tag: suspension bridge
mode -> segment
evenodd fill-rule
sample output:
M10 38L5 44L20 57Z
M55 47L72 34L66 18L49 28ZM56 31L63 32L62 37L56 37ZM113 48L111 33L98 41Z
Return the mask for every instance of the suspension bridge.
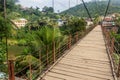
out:
M79 36L77 32L71 40L71 35L68 39L68 43L67 43L58 49L58 53L56 50L56 54L49 56L47 64L45 64L46 60L42 62L42 58L45 57L43 58L47 57L45 56L42 57L40 54L40 61L39 66L35 67L34 69L30 66L29 65L24 68L14 75L14 65L13 61L9 62L9 79L12 80L33 80L32 78L32 70L36 70L38 67L39 72L36 74L36 78L34 80L120 80L120 79L117 78L120 76L120 60L118 60L117 59L118 63L116 63L116 59L114 56L114 54L118 53L119 54L118 48L114 45L116 41L118 46L119 44L115 39L114 37L111 37L109 28L107 29L101 25L98 25L93 28L94 27L90 27L83 35L84 36ZM85 4L84 0L82 0L82 1L90 19L91 19L92 22L92 18L86 5ZM29 78L25 76L28 74L23 75L25 70L29 68L30 69L30 73ZM110 0L109 0L105 13L103 22L107 14L108 9L110 4ZM17 76L19 74L23 76L19 78L15 78L16 74ZM116 31L114 27L111 27L111 31L117 32ZM53 9L54 7L54 0L53 1ZM69 8L70 6L70 0L69 1Z
M37 80L41 80L39 79L44 80L113 80L115 79L113 75L112 67L110 62L111 62L109 57L109 53L107 53L106 45L104 36L103 35L102 30L100 25L98 25L87 35L74 46L73 46L71 50L64 55L51 67Z
M42 61L35 67L30 67L29 65L18 72L20 74L22 74L22 77L18 78L17 77L14 79L15 75L17 75L17 73L14 75L13 76L14 72L12 71L10 72L13 72L10 80L115 80L119 80L120 72L120 60L119 60L113 55L118 54L119 54L118 48L115 46L115 42L118 46L119 44L113 36L112 38L110 32L112 31L116 32L116 27L111 27L111 29L107 29L108 27L97 25L98 26L88 28L86 32L82 34L84 35L82 36L77 34L77 33L73 35L72 36L75 36L71 38L71 36L68 38L68 42L59 49L58 50L54 56L53 58L53 55L48 57L48 63L47 65L45 64L46 60L43 60L43 58L45 59L46 56L41 56L40 60ZM31 72L31 73L29 77L25 77L28 76L23 72L28 68L30 68ZM32 74L36 68L39 72L36 73L35 78L36 79L32 79ZM11 63L10 65L12 69L13 63ZM33 63L32 63L30 64L35 64ZM118 62L115 61L117 60ZM54 59L55 57L55 61Z
M113 53L116 52L117 48L114 45L114 38L111 38L110 35L110 31L101 25L98 25L87 35L81 40L80 40L66 53L59 59L46 71L36 80L118 80L118 78L120 74L119 67L120 65L118 65L116 66L114 62L115 58L113 57ZM87 12L89 17L91 20L92 22L92 18L86 5L84 2L84 0L82 0L82 1ZM109 0L108 3L105 13L103 22L107 14L108 8L109 10L110 1L112 0ZM115 29L112 30L115 31Z

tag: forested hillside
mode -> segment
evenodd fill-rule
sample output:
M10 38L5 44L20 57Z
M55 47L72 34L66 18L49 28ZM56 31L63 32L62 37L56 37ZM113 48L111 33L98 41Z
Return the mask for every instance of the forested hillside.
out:
M108 2L109 1L99 1L95 0L97 1L93 1L91 2L85 3L92 17L96 16L94 15L96 14L100 15L104 15ZM71 15L84 17L88 16L87 11L86 13L86 9L85 9L83 4L79 4L81 5L78 5L69 9L69 10L64 11L60 14L70 14ZM119 4L120 6L120 1L118 0L112 0L109 8L108 14L112 13L116 13L114 12L119 13L120 13L120 8Z
M6 6L7 12L6 10L7 17L8 19L12 19L25 18L30 21L35 21L37 19L45 17L56 18L56 14L54 12L53 14L53 9L54 8L45 6L42 10L41 12L39 9L39 7L34 8L32 7L23 7L23 6L19 4L19 0L7 0L6 2ZM4 5L4 4L3 0L0 0L0 16L3 16L4 14L4 9L3 11L4 7L3 9Z

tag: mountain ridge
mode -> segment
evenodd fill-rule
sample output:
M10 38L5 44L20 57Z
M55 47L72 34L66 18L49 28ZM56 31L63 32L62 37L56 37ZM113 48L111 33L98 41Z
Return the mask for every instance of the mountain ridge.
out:
M108 2L109 1L93 1L85 3L92 17L94 17L96 15L104 15ZM88 15L85 9L83 4L79 4L81 5L78 5L69 9L65 11L61 12L61 14L66 14L75 16L84 17L88 17ZM111 1L110 6L108 12L108 14L116 13L120 13L120 8L119 4L120 6L120 1L118 0L113 0L115 1Z

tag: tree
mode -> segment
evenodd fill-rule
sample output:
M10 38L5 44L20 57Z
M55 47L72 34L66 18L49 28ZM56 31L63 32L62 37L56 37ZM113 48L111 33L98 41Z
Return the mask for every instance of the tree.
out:
M3 37L8 36L10 35L11 31L11 23L7 20L6 20L2 17L0 15L0 35L1 41Z
M31 80L33 79L34 69L34 67L38 66L36 67L38 67L41 61L36 57L39 55L35 55L39 52L36 51L38 47L38 46L34 39L34 32L30 31L32 32L27 32L26 35L24 34L26 36L22 37L21 41L22 40L25 41L25 45L17 45L20 47L24 47L23 51L21 51L21 54L17 55L16 63L15 68L16 66L16 72L20 72L18 71L27 66L28 66L29 69L25 70L24 69L23 72L25 71L25 74L27 74L27 77Z
M42 10L44 12L49 13L53 13L53 9L54 8L45 6Z
M59 29L60 28L56 28L54 26L52 29L52 42L53 54L53 59L55 63L56 59L56 50L58 46L59 48L60 43L63 42L64 37L62 35Z
M41 30L36 33L37 36L36 37L38 42L43 45L43 49L44 47L46 51L46 63L48 66L48 57L49 47L52 42L52 37L51 36L52 32L50 28L46 26L42 28L41 29Z
M19 1L20 0L7 0L6 3L6 5L8 13L14 10L15 10L15 3ZM0 13L2 13L3 15L4 9L4 1L2 0L0 0ZM11 6L11 4L12 4L12 5Z
M44 49L45 47L46 57L47 59L46 60L47 66L49 61L48 60L48 53L52 50L54 58L54 62L55 60L55 54L56 52L55 51L57 47L58 45L59 47L59 45L63 40L61 39L64 39L59 29L59 28L54 27L50 27L44 26L46 27L42 27L41 30L36 33L36 38L38 42L42 45L42 49Z
M2 42L0 42L0 72L4 72L7 73L7 69L5 68L7 68L6 61L7 63L6 56L6 48L4 43Z
M2 15L3 17L4 7L3 9L4 5L4 1L2 0L0 0L0 15Z
M115 20L117 26L120 26L120 16L116 18L118 19Z
M69 18L71 19L68 19L68 23L62 26L64 27L61 27L61 30L63 30L63 33L67 35L70 35L76 33L74 32L83 31L86 29L86 23L84 19L73 18Z
M34 79L33 78L32 74L33 76L33 70L35 70L31 68L34 66L34 67L39 66L37 65L41 62L35 57L31 55L33 54L26 54L28 55L23 55L22 57L22 55L18 57L23 59L22 60L22 62L21 60L19 65L26 65L24 64L29 65L29 67L28 72L26 72L28 79L30 80Z
M20 18L21 16L21 14L17 12L12 12L8 14L7 17L7 18L11 19L11 20Z
M94 24L98 24L100 20L100 18L96 13L95 18L93 22Z

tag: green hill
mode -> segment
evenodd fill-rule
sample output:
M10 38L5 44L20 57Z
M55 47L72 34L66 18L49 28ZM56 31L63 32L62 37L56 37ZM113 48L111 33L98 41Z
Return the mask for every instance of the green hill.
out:
M109 1L98 1L94 2L96 1L92 1L90 2L84 4L86 4L89 11L92 17L96 16L94 15L96 14L100 15L104 15L108 2ZM83 4L79 4L81 5L78 5L67 10L62 12L61 14L67 14L77 16L84 17L88 17L88 15L85 9ZM115 13L120 13L120 1L118 0L114 0L113 2L112 0L109 8L108 14Z

